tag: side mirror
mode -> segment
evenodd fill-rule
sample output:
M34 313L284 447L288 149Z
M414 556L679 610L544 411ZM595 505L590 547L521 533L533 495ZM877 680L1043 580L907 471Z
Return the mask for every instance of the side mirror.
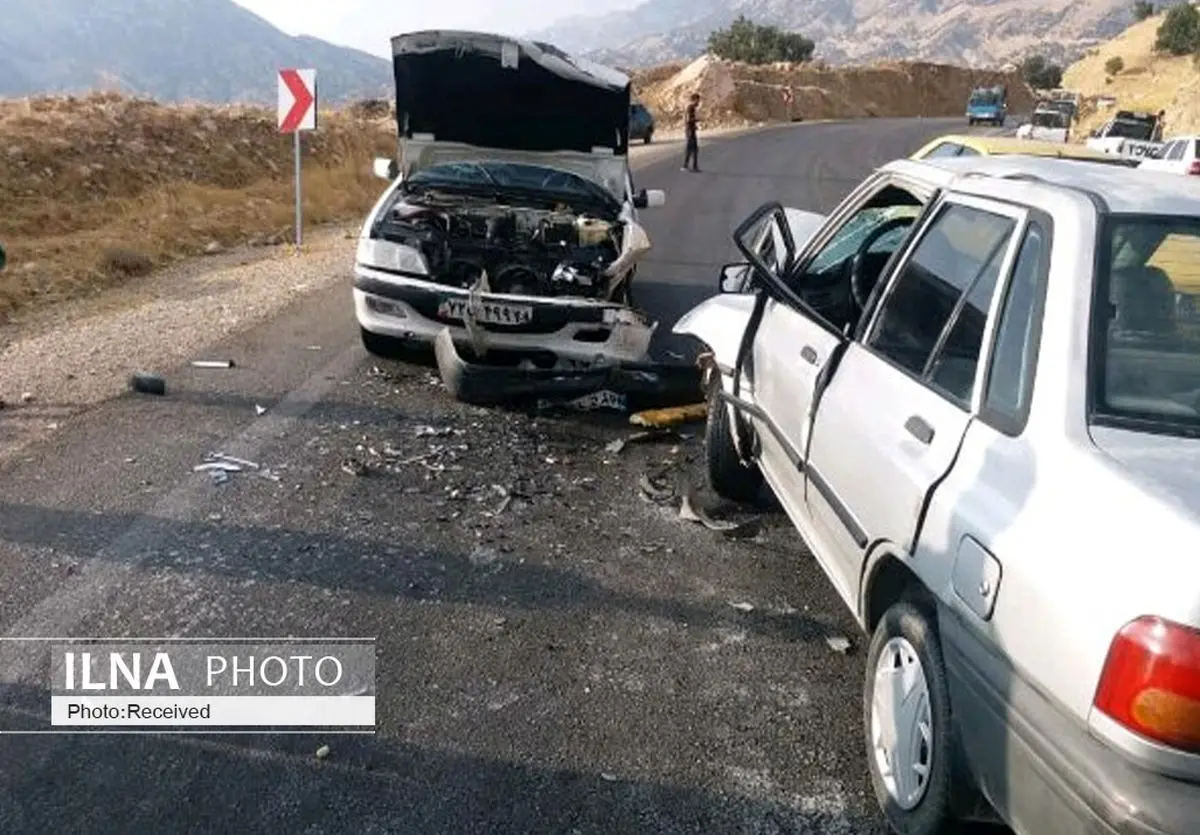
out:
M394 180L398 176L399 168L397 161L393 158L375 158L373 168L375 176L390 182Z
M639 209L660 207L666 204L666 192L659 189L640 189L634 196L634 206Z
M721 270L719 288L720 293L735 294L743 293L750 289L750 285L752 274L752 268L750 264L745 262L725 264Z

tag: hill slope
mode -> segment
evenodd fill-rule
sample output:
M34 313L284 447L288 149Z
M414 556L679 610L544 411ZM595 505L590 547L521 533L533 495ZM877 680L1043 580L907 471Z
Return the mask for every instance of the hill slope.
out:
M319 68L318 83L322 99L329 102L391 94L389 62L374 56L307 37L293 38L229 0L5 0L4 26L0 27L0 96L76 92L99 88L151 96L167 101L193 101L274 103L276 95L275 72L282 67L306 66Z
M1159 15L1132 26L1118 37L1094 50L1065 71L1063 85L1088 97L1080 114L1080 129L1075 131L1079 141L1084 141L1088 132L1110 118L1112 110L1121 109L1155 112L1166 109L1165 136L1200 132L1200 74L1190 56L1176 57L1154 53L1153 47L1163 16ZM1105 63L1112 57L1121 57L1125 68L1113 77L1105 71ZM1097 108L1096 97L1112 97L1116 99L1114 108Z
M537 33L535 37L607 62L633 68L702 54L709 33L743 14L755 21L802 32L817 43L817 57L837 63L868 61L878 59L914 59L980 66L997 65L1037 50L1054 60L1072 59L1089 47L1116 35L1131 22L1130 0L648 0L634 9L590 18L574 17Z

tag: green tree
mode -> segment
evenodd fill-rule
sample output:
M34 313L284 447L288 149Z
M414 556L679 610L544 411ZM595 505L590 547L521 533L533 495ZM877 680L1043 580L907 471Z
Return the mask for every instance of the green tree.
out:
M1135 0L1132 7L1133 19L1138 22L1143 21L1153 16L1156 12L1154 4L1145 0Z
M815 43L799 33L787 32L777 27L757 24L740 14L729 27L711 32L708 41L708 51L719 58L753 64L764 64L778 62L806 62L811 60L815 47Z
M1026 58L1020 65L1020 72L1023 79L1034 89L1054 89L1060 87L1062 80L1063 70L1061 66L1048 62L1044 55L1036 54Z
M1188 3L1184 3L1172 7L1167 13L1158 29L1155 46L1155 50L1177 56L1194 53L1200 50L1200 10Z
M1124 60L1119 56L1113 56L1106 61L1105 66L1105 70L1108 75L1113 76L1117 75L1124 70Z

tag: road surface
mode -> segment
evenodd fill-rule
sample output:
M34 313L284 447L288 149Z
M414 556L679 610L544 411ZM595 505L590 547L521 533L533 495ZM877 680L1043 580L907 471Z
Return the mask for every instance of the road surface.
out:
M236 357L236 370L173 369L167 398L126 396L66 418L53 436L0 465L0 628L5 636L366 636L379 641L376 736L0 736L0 832L590 833L805 833L871 835L882 832L865 780L861 723L862 639L793 530L777 515L758 516L754 538L727 540L648 498L638 483L694 483L702 454L698 438L605 449L628 430L610 422L467 408L449 401L426 368L373 361L360 348L346 284L301 300L261 328L218 345L209 355ZM718 266L734 257L731 228L764 199L827 211L875 165L908 153L936 134L960 129L959 120L874 120L780 127L703 146L700 174L682 173L675 146L644 153L636 184L669 190L669 205L643 215L656 248L640 271L639 301L669 323L715 289ZM19 729L46 706L46 675L15 660L0 673L6 685L1 726ZM217 486L192 467L217 448L268 466L279 480L242 473ZM852 639L845 655L829 648L830 637Z

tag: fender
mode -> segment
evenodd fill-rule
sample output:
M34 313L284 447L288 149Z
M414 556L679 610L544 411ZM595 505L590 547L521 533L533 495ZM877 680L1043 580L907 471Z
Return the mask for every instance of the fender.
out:
M751 293L717 295L704 301L683 315L672 328L673 333L693 336L706 345L723 376L731 376L736 363L740 345L750 319L756 300L756 294Z

